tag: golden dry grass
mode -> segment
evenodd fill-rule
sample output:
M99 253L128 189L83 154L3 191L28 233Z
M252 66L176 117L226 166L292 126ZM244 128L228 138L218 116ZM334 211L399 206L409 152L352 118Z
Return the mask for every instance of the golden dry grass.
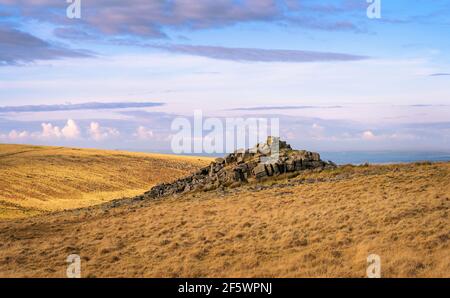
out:
M450 195L450 163L418 164L358 167L349 166L319 173L305 173L299 176L221 191L191 194L154 201L134 202L113 208L108 204L80 210L76 210L0 223L0 277L65 277L66 257L74 252L82 256L82 276L88 277L364 277L366 273L366 257L373 253L381 256L383 277L450 277L449 219Z
M51 147L0 144L0 219L23 217L39 214L46 212L90 206L114 199L141 194L155 184L171 181L176 177L184 176L211 161L204 158L184 157L155 154L132 153L128 152Z

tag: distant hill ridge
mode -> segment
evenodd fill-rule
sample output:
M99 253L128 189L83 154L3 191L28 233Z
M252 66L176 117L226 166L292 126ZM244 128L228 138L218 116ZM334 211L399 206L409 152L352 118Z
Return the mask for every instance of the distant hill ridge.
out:
M222 158L218 158L208 166L200 169L192 175L177 180L171 183L165 183L154 186L151 190L140 196L135 199L142 199L157 198L174 194L195 191L209 191L222 187L235 186L252 181L258 181L268 179L287 173L299 172L305 170L315 170L319 171L324 169L335 168L337 165L330 161L326 162L322 161L318 153L302 150L293 150L290 145L276 137L268 137L266 142L258 144L254 147L246 150L240 149Z

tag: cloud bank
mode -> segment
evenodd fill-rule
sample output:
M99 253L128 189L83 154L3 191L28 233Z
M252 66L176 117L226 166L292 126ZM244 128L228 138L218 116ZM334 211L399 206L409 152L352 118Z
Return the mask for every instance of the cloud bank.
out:
M295 147L311 149L322 151L370 150L407 150L426 151L447 150L450 139L450 122L424 124L410 122L401 124L367 123L344 120L325 119L316 117L290 116L272 113L271 117L280 118L280 135ZM143 118L137 117L119 121L115 119L70 119L65 121L51 122L42 122L12 121L7 129L0 130L0 142L13 143L22 143L58 145L81 147L98 147L100 143L102 148L147 151L156 151L163 150L167 153L171 153L170 138L177 131L171 130L171 123L178 115L156 113ZM251 116L263 118L268 117L261 114ZM219 117L223 124L227 120ZM241 113L239 117L246 118Z
M165 50L171 52L204 57L222 60L261 62L314 62L337 61L355 61L367 59L369 57L349 54L326 52L292 50L270 49L244 48L235 48L211 46L177 45L156 45L151 47Z
M318 5L313 2L305 0L211 0L194 1L190 0L173 0L169 1L161 0L129 0L126 5L121 1L97 0L87 2L82 1L82 17L77 23L77 27L89 31L107 35L131 35L149 38L167 38L164 28L197 30L223 27L246 22L283 22L308 28L323 30L354 30L356 25L346 21L335 20L337 14L344 14L357 9L362 11L364 3L360 4L355 0L338 1L327 5ZM66 1L56 0L0 0L0 5L15 9L24 17L46 22L52 22L68 28L73 28L72 23L65 16L67 6ZM333 17L331 21L322 21L324 14ZM304 15L311 16L305 20Z
M12 28L0 28L0 65L13 65L32 62L39 60L49 60L63 58L81 58L90 57L93 55L87 51L75 50L53 45L29 34Z
M49 105L36 105L14 106L10 106L0 107L0 113L21 112L48 112L63 111L86 110L109 110L118 109L135 108L139 108L156 107L164 105L164 103L150 102L113 102L107 103L94 102L90 103L71 104Z
M314 109L337 109L344 108L341 106L263 106L259 107L255 107L239 108L228 109L231 111L257 111L276 110L293 110Z

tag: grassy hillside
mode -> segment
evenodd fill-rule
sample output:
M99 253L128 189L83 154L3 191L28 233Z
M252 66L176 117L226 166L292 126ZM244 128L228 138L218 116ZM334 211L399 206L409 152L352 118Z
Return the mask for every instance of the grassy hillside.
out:
M111 204L0 223L0 276L44 276L65 277L66 257L73 252L82 257L82 277L111 277L115 276L140 277L365 277L367 267L366 259L369 254L379 254L382 264L382 277L450 277L449 217L450 199L450 163L429 164L419 163L399 165L348 167L318 173L304 173L298 176L225 190L171 197L156 201L130 202L119 206Z
M17 145L10 145L0 144L0 219L22 217L39 214L44 212L84 207L127 196L137 195L147 190L155 184L166 182L185 175L208 163L209 159L189 157L177 157L173 156L112 151Z

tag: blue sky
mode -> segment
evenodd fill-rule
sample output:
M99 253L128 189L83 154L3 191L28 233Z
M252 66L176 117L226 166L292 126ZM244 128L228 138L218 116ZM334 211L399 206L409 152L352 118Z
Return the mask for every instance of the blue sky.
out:
M417 150L448 151L450 136L450 37L450 0L381 0L381 19L368 19L366 11L369 5L366 0L337 0L323 1L301 0L179 0L131 1L81 0L81 19L69 19L66 15L67 2L62 0L0 0L0 143L25 143L121 149L165 151L170 150L171 122L177 116L192 117L194 109L201 109L207 117L280 117L281 136L297 147L322 151L371 150Z

